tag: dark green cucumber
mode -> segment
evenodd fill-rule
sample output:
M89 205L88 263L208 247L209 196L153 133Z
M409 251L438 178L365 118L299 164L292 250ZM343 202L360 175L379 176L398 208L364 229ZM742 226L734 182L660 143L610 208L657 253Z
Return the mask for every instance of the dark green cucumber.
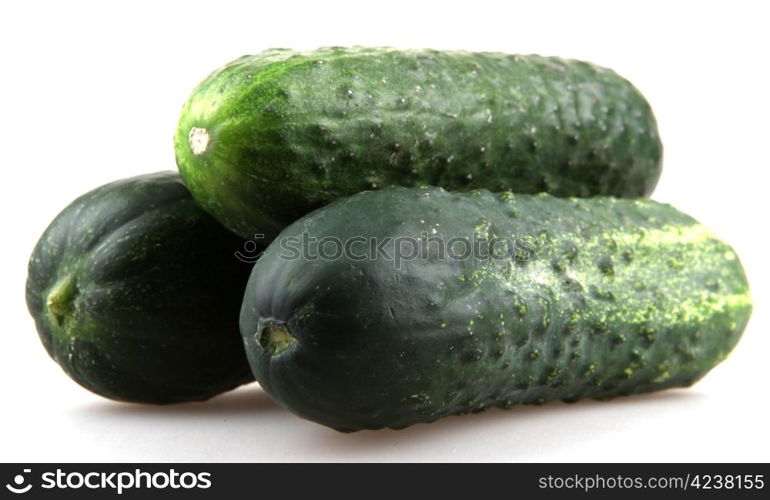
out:
M326 48L310 52L275 50L237 59L209 76L195 90L182 111L175 140L177 162L182 177L200 204L229 228L248 238L259 232L272 236L302 215L337 198L390 185L414 186L434 185L457 190L481 188L527 193L548 192L560 196L648 196L660 175L662 149L652 111L644 98L630 83L612 71L585 62L535 56L419 50L406 51L383 48Z
M752 310L747 281L736 254L704 226L670 206L644 199L628 200L605 197L564 199L546 195L493 194L487 191L452 193L436 188L391 188L355 195L315 211L288 227L255 265L241 311L240 326L255 377L276 401L299 415L340 430L398 428L455 414L557 399L606 398L691 385L728 355L742 334Z
M64 209L48 227L37 244L30 259L26 293L27 303L45 349L67 374L84 387L107 398L144 403L169 403L205 399L253 380L238 332L238 312L250 267L233 256L244 245L242 240L225 229L195 203L177 174L169 172L141 176L110 183L81 196Z

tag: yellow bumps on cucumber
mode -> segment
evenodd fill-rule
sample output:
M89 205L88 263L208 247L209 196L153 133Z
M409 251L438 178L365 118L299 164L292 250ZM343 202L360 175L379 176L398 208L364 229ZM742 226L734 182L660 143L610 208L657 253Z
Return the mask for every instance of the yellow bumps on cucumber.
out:
M390 185L412 186L433 185L455 190L485 189L582 197L604 195L627 197L647 196L653 189L660 175L662 149L654 116L646 100L630 83L612 71L585 62L538 56L377 48L326 48L308 52L274 50L240 58L213 73L195 89L182 111L174 143L179 171L198 202L230 229L248 238L259 232L273 236L298 217L337 198Z
M449 415L559 399L606 398L691 385L724 359L736 345L750 317L751 305L746 277L734 251L695 220L672 207L645 199L634 200L603 197L584 199L488 192L451 193L438 188L391 188L352 195L311 213L285 229L254 267L241 310L240 326L253 372L263 388L281 404L301 416L343 431L388 427L399 428Z

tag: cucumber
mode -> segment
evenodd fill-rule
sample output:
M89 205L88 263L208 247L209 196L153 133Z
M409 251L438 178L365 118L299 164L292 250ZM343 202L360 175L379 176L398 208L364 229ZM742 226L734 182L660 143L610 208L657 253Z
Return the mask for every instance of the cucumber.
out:
M438 188L391 188L354 195L318 210L292 224L272 243L253 269L241 310L240 327L253 372L261 385L279 403L299 415L342 431L402 427L450 415L557 400L601 399L691 385L727 356L741 337L752 309L746 277L735 252L700 223L670 206L645 199L632 200L603 197L584 199L488 192L451 193Z
M630 83L612 71L585 62L538 56L377 48L326 48L308 52L274 50L240 58L213 73L197 87L183 108L174 142L179 173L200 204L231 230L251 239L257 233L273 236L298 217L337 198L390 185L414 186L433 185L456 190L485 189L584 197L598 195L637 197L651 194L660 174L662 149L654 116L646 100Z
M31 255L25 298L46 351L72 379L96 394L115 400L162 404L206 399L253 380L238 331L238 312L251 268L233 255L244 246L244 241L228 231L196 204L176 173L164 172L115 181L84 194L65 208L46 229Z

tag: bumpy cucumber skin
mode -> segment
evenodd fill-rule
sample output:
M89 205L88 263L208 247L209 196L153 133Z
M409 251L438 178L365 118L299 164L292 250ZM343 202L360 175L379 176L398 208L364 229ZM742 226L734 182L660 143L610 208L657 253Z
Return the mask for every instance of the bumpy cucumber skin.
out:
M254 267L241 312L240 327L256 379L276 401L301 416L343 431L403 427L449 415L558 399L607 398L691 385L727 356L738 341L750 317L751 305L746 277L734 251L690 217L669 206L645 199L629 200L610 198L564 199L546 195L493 194L489 192L451 193L435 188L391 188L354 195L311 213L286 229ZM317 238L332 236L340 239L432 236L446 242L455 237L470 238L476 232L488 237L524 238L522 258L439 260L435 248L425 260L406 261L399 270L387 259L286 260L291 244L282 249L281 242L304 233ZM297 342L279 354L267 352L262 339L265 325L284 325ZM318 243L308 239L309 256L318 251ZM366 244L355 252L371 255ZM392 256L395 242L384 247Z
M166 172L115 181L83 195L64 209L48 227L32 252L26 289L27 303L42 342L51 357L80 385L106 398L125 401L162 404L205 399L253 380L238 331L238 311L251 267L233 257L243 243L196 204L176 173Z
M390 185L411 186L434 185L456 190L484 189L525 193L549 192L558 196L645 196L652 192L660 174L662 151L654 116L644 97L628 82L610 70L584 62L539 56L374 48L327 48L309 52L274 50L238 59L212 74L197 87L183 109L175 139L177 164L183 179L201 205L232 230L248 238L259 232L273 236L300 216L339 197ZM192 129L206 130L204 144L195 155L189 138Z

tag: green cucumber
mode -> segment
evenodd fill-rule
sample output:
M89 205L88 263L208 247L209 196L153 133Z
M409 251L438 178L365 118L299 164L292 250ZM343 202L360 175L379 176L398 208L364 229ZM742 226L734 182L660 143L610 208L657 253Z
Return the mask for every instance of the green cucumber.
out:
M240 58L211 74L195 90L182 110L175 139L176 157L181 176L200 204L230 229L250 239L256 232L273 236L300 216L337 198L390 185L415 186L434 185L457 190L485 189L526 193L548 192L560 196L647 196L653 189L660 174L662 150L654 117L646 100L630 83L612 71L585 62L538 56L377 48L326 48L308 52L275 50Z
M140 176L109 183L76 199L57 216L39 240L30 258L26 294L28 306L45 349L70 377L87 389L110 399L158 404L202 400L253 380L238 332L238 312L250 267L233 256L245 243L224 228L196 204L176 173L167 172Z
M255 265L241 311L240 328L257 381L279 403L299 415L342 431L403 427L449 415L558 399L609 398L693 384L731 352L749 320L751 305L746 277L734 251L698 222L670 206L645 199L632 200L603 197L584 199L488 192L451 193L438 188L395 188L356 194L307 215L287 228Z

